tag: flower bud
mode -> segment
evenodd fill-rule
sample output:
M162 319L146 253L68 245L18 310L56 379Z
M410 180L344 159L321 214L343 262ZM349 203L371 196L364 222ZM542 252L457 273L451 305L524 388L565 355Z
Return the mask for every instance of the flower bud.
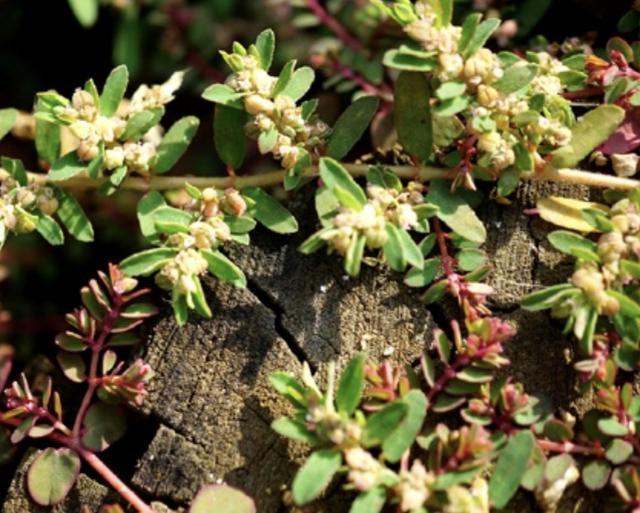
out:
M233 215L238 216L243 216L247 210L247 206L246 202L239 192L235 189L229 188L225 190L225 206L227 211Z
M37 200L37 205L39 209L43 214L51 216L56 213L59 207L59 201L54 197L49 197L44 195L40 195Z
M494 106L499 98L499 94L497 90L490 86L483 85L479 85L477 93L478 100L480 104L485 107L490 108Z
M629 177L634 176L637 172L640 160L640 156L632 153L628 154L615 154L611 155L611 160L613 169L617 176L624 177Z
M247 112L251 115L265 114L270 115L274 112L275 107L274 103L266 98L257 94L253 94L245 98L244 105Z
M82 118L88 121L93 121L97 113L97 109L92 95L88 92L77 88L72 97L72 104Z
M30 190L26 188L20 188L16 194L16 200L23 208L27 208L33 204L36 200L36 195Z
M113 170L123 165L125 157L125 153L122 146L116 146L105 151L104 165L107 170Z
M95 131L94 126L90 123L86 121L82 120L78 120L71 124L69 128L72 133L79 139L83 140L88 138L93 135Z
M98 156L100 150L98 145L96 142L88 140L83 140L79 145L76 151L81 161L87 162L92 160Z

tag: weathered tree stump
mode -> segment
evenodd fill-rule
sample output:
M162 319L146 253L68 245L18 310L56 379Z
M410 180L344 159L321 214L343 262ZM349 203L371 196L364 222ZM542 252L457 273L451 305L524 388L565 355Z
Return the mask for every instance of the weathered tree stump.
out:
M228 250L234 260L246 271L250 286L244 291L223 284L207 282L214 317L210 321L193 317L184 329L178 329L168 308L154 329L145 353L156 374L144 412L158 425L156 431L131 480L133 485L144 497L157 499L175 507L186 506L201 484L222 480L245 490L256 498L260 513L275 513L287 511L282 499L306 448L283 440L269 429L271 421L289 410L269 386L268 375L277 370L299 371L305 359L319 374L332 359L342 365L357 352L365 351L373 361L388 356L398 362L414 362L430 342L433 328L446 321L453 307L448 302L428 308L419 302L419 294L403 285L400 276L367 267L358 280L344 277L339 259L320 253L307 258L297 252L297 245L317 227L310 194L298 193L289 205L302 223L299 236L283 237L258 230L250 247L238 246ZM545 238L551 226L523 213L538 197L555 194L585 199L591 194L585 188L529 183L521 185L511 206L487 205L482 213L489 231L487 250L495 270L489 282L498 290L491 303L496 312L514 323L520 334L507 346L514 378L523 382L529 392L547 394L555 407L581 413L574 391L575 377L567 357L573 347L546 314L524 312L517 305L523 295L541 286L563 281L571 271L571 263L552 249ZM41 511L20 498L23 492L21 470L17 475L2 512ZM599 508L578 488L568 495L559 511L595 512ZM317 511L345 513L349 510L334 490ZM530 496L520 494L511 512L537 511ZM91 483L92 499L87 501L93 505L104 496L103 488ZM56 510L77 513L75 498ZM88 480L83 478L80 495L83 499ZM137 426L133 425L128 436L135 439Z

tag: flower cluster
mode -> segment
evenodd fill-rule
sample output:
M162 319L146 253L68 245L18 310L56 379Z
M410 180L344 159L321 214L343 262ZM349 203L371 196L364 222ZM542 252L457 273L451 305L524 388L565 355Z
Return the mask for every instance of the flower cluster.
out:
M298 106L295 101L302 95L290 88L283 87L282 80L269 74L257 57L236 45L234 54L222 54L235 72L227 78L225 85L242 99L243 108L251 117L245 128L247 135L258 141L260 150L263 154L271 152L282 164L286 170L291 170L302 157L325 145L330 128L323 122L306 106ZM300 80L300 75L296 76L292 66L282 73L290 73L289 81ZM307 67L297 71L309 70Z
M143 174L148 173L153 165L157 147L161 138L161 131L157 123L148 127L141 139L126 128L135 116L144 112L152 112L157 109L161 109L174 98L174 94L181 85L185 73L176 71L165 84L152 86L142 85L137 89L129 101L122 101L112 115L106 115L100 111L100 100L91 89L76 89L70 102L66 101L52 109L53 116L68 126L73 135L78 138L77 154L82 162L91 162L98 156L103 157L103 168L111 172L123 166L133 171Z
M544 157L553 150L568 145L572 139L571 127L573 120L567 102L559 96L566 88L561 78L571 71L567 66L546 52L535 53L529 52L526 59L505 53L499 55L482 46L499 24L497 20L489 19L479 25L480 15L472 15L463 28L451 24L451 20L442 19L442 13L435 10L430 0L420 0L412 5L413 15L401 20L408 36L420 45L419 51L404 46L388 55L387 65L395 67L395 56L405 59L398 67L406 69L406 59L411 59L420 68L430 67L437 80L435 91L438 102L433 109L434 114L444 118L461 117L466 129L466 136L476 144L473 154L459 155L458 171L467 175L476 167L495 176L514 166L521 171L532 171L545 165ZM467 178L458 182L473 188L473 180ZM468 160L476 154L475 166Z
M143 199L143 206L148 212L140 220L144 235L157 247L133 255L121 262L120 267L128 276L144 276L156 274L156 283L162 288L172 291L172 302L178 323L185 324L189 308L207 317L212 315L205 297L201 281L202 276L208 272L220 279L239 287L246 287L246 278L241 270L220 251L224 244L233 241L243 244L249 244L249 234L259 222L269 229L279 233L290 233L298 229L296 220L282 205L269 195L258 189L245 189L242 194L232 187L222 190L211 188L201 190L186 184L185 189L168 194L168 198L175 206L170 206L162 195L155 192Z
M207 188L200 193L198 198L191 198L190 202L183 206L184 210L192 216L192 220L184 230L168 235L165 246L177 250L176 256L164 266L156 276L156 283L163 289L174 291L178 294L190 298L200 290L199 277L205 274L210 266L200 251L205 250L209 251L218 249L221 245L232 240L232 233L228 221L229 216L234 217L241 217L246 213L247 203L235 188L223 191ZM194 308L194 304L188 299L190 308Z
M347 252L354 238L365 235L367 249L381 249L389 239L385 226L389 222L404 230L414 229L419 224L419 219L414 207L425 203L423 194L424 186L416 182L410 182L405 190L399 191L392 188L386 188L370 184L367 188L368 201L359 211L343 206L332 220L332 229L325 230L320 237L328 243L329 248L344 256Z
M18 180L15 175L4 168L0 168L0 220L4 228L3 232L9 231L18 234L33 232L36 228L39 215L52 216L57 212L59 205L55 190L50 186L38 184L33 182L23 185ZM4 242L5 235L0 238ZM27 183L28 179L22 182Z

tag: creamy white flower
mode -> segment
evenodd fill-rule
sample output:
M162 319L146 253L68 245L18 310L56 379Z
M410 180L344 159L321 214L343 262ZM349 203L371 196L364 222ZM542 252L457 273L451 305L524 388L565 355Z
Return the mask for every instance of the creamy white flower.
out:
M615 154L611 155L612 166L616 175L623 177L632 177L637 173L640 162L640 156L633 153L627 154Z
M117 168L123 165L125 156L124 150L122 146L118 146L105 150L104 165L106 169L112 170Z

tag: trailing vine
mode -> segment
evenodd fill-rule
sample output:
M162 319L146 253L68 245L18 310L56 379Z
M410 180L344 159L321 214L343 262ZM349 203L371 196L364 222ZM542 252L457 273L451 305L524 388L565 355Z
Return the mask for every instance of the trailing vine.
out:
M453 0L371 0L363 16L395 26L378 58L317 0L299 4L340 40L341 49L314 53L316 68L355 84L354 100L331 127L321 119L318 98L307 98L316 80L315 70L291 60L273 75L276 33L265 29L252 45L235 44L221 55L231 74L203 90L202 99L215 104L214 145L228 176L165 176L186 152L200 125L196 116L183 117L165 132L161 121L183 82L184 71L173 73L164 84L138 87L128 98L129 70L124 64L114 68L100 89L91 78L68 97L53 90L37 94L33 113L0 110L0 135L34 140L42 171L28 171L20 160L4 156L0 161L0 240L35 231L54 246L65 243L65 230L78 241L92 242L95 230L73 193L79 189L96 189L106 197L126 188L144 193L136 207L140 230L150 247L126 258L80 291L83 306L66 316L70 329L57 337L58 363L67 379L86 388L75 415L70 417L50 378L44 385L13 375L11 351L0 351L0 389L4 389L0 419L0 449L9 454L10 447L26 439L46 439L52 446L37 454L27 473L27 489L35 503L49 507L64 501L84 464L92 467L134 510L154 511L97 457L126 433L124 406L140 407L152 369L141 360L127 362L119 348L140 343L138 328L158 311L152 303L139 300L151 290L138 288L138 279L153 276L158 287L168 291L177 325L187 324L190 311L213 318L201 281L206 274L240 288L248 284L242 269L224 253L229 244L247 245L258 224L278 235L298 232L298 221L268 190L275 185L292 194L304 186L313 187L318 229L298 247L303 254L324 250L355 279L365 265L403 273L406 286L418 289L425 305L451 295L460 307L459 319L452 319L447 333L438 329L418 365L403 368L357 356L337 375L331 363L323 389L306 363L300 378L284 371L271 375L272 386L291 403L292 413L273 422L276 432L312 447L290 488L294 507L305 507L320 498L337 476L353 494L351 513L376 513L389 505L403 512L484 513L505 508L521 489L529 491L544 511L555 511L567 488L580 481L590 490L612 489L605 499L610 511L640 512L640 444L636 434L640 403L632 381L640 363L640 182L633 178L639 167L640 46L614 37L600 57L578 44L548 51L493 51L509 39L513 25L474 11L456 23ZM575 339L580 358L574 365L582 394L593 394L592 408L578 420L510 378L505 346L516 335L513 327L490 311L488 299L495 291L484 281L492 269L483 248L488 232L475 210L489 196L504 204L523 180L563 182L606 188L603 203L540 197L534 214L564 229L549 234L550 245L575 260L575 271L568 281L534 292L521 300L525 310L549 310ZM389 115L390 108L404 165L389 165L382 156L370 164L345 161L377 116ZM255 512L253 500L226 485L210 485L197 494L191 512ZM252 174L244 172L247 138L282 169ZM81 23L89 26L97 20L97 2L69 2ZM638 27L636 5L620 22L627 32ZM112 2L128 16L138 15L135 4ZM586 98L602 100L590 110L575 101ZM586 163L597 172L575 169ZM172 10L177 25L185 21Z

